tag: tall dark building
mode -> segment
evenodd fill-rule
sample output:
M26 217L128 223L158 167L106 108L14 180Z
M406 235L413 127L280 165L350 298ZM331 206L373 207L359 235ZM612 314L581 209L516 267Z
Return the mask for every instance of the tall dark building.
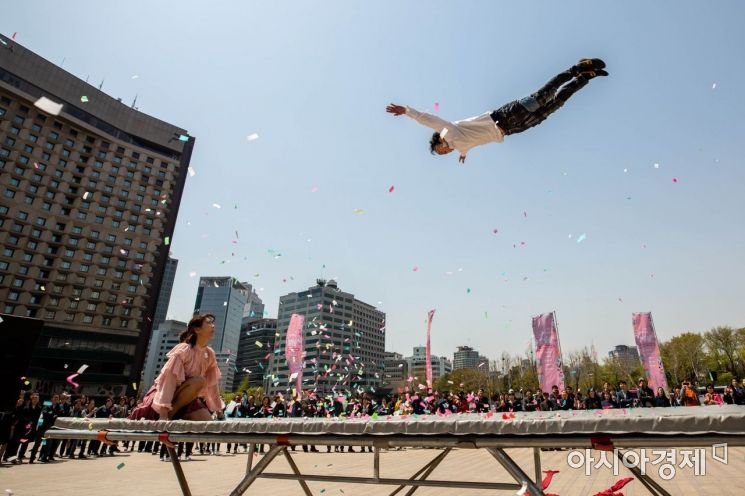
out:
M89 366L77 379L79 392L93 395L129 393L139 380L172 237L194 141L185 130L128 107L4 36L0 36L0 271L0 311L43 321L43 327L26 375L41 392L70 388L65 378L84 364Z
M152 319L152 328L157 329L160 324L166 320L170 300L178 264L178 260L168 257L164 273L160 291L158 296L155 313Z
M249 387L256 387L263 386L263 380L268 368L269 361L271 357L266 355L273 353L277 330L277 319L244 319L241 328L236 360L236 369L232 390L236 391L238 387L245 377L249 377Z

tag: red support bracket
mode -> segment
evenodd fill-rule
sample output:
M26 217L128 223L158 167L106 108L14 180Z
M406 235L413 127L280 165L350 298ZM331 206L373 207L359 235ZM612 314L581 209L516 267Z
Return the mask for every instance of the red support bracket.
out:
M590 438L592 449L603 451L607 451L612 452L614 449L613 441L608 435L603 437L592 437Z
M169 433L167 432L160 432L157 439L167 447L170 448L175 448L175 447L174 443L169 440Z
M286 435L278 435L276 439L278 445L283 446L288 446L290 445L288 436Z

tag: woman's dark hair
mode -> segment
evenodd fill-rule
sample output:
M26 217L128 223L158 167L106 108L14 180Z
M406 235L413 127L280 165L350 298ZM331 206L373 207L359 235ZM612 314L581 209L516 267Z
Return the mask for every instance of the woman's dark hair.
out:
M214 321L216 317L212 314L201 314L193 317L188 324L186 330L180 334L179 339L181 343L187 342L192 347L196 344L197 336L194 329L200 328L204 324L205 319L210 318Z
M430 141L430 148L431 154L435 154L435 147L441 143L441 137L439 132L434 132Z

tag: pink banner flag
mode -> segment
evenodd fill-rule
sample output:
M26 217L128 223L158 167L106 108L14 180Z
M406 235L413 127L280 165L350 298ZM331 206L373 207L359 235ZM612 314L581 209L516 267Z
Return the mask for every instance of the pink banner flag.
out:
M428 388L432 388L433 382L432 374L431 351L430 336L431 332L431 328L432 320L435 312L434 308L428 312L427 322L426 343L425 353L426 367L426 380Z
M635 339L641 361L646 374L649 387L654 391L660 386L667 391L668 387L661 357L657 338L650 312L632 313L632 320Z
M302 379L304 351L303 329L304 317L297 314L292 314L287 333L285 345L285 355L287 362L290 375L288 380L295 380L296 384L296 391L298 398L302 398Z
M542 391L549 392L554 385L558 386L560 391L565 388L564 381L564 375L562 367L561 354L555 318L555 313L551 312L537 316L532 318L532 324L534 336L536 343L536 352L538 379Z

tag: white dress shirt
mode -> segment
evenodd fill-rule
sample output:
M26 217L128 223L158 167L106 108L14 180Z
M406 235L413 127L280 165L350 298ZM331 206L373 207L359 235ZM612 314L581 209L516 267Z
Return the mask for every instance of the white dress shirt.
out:
M406 115L423 125L440 133L441 137L453 148L459 151L463 158L471 148L492 142L502 143L504 139L504 134L491 117L491 111L477 116L453 122L447 121L439 117L416 110L406 105Z

